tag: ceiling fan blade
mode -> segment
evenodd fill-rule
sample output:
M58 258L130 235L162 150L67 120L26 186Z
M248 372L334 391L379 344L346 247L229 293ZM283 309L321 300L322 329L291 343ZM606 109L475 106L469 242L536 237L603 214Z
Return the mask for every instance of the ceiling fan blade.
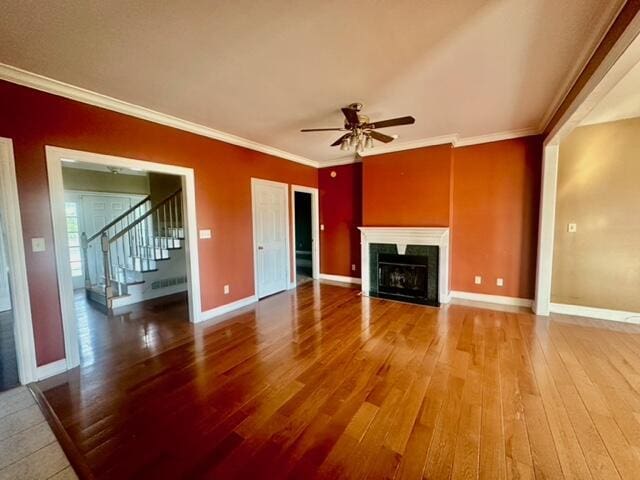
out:
M309 129L301 129L301 132L309 132L328 131L346 131L346 129L344 128L313 128Z
M351 108L345 107L341 109L343 113L346 118L348 123L352 125L356 125L360 123L360 122L357 111Z
M370 131L369 134L371 137L379 141L386 143L388 143L394 140L394 137L383 134L379 132L374 131Z
M348 138L351 134L352 133L348 133L338 138L333 144L332 142L331 146L337 146L341 144L344 139Z
M409 125L415 123L415 118L411 116L407 116L403 117L400 117L371 123L367 124L367 128L371 128L373 129L380 128L384 128L394 126Z

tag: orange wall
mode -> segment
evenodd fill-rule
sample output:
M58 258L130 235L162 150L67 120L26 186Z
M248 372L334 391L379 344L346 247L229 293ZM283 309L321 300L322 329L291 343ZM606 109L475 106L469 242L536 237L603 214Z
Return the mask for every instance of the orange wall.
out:
M362 225L362 163L357 163L339 166L323 168L318 171L318 182L320 194L320 223L324 226L324 230L320 232L321 238L321 272L327 274L360 277L360 231L356 228ZM351 268L352 264L356 266L355 272ZM331 172L335 172L335 177L331 177Z
M535 277L542 146L541 137L527 137L517 139L458 148L454 149L451 241L452 239L452 259L451 286L453 290L526 298L533 298L535 291ZM483 283L479 286L474 284L474 275L483 276ZM504 278L504 287L496 287L496 278Z
M256 177L294 184L317 187L317 170L288 161L214 140L0 81L0 103L2 107L0 118L0 136L13 139L31 299L38 366L64 358L64 351L60 307L58 297L44 147L49 145L189 167L195 170L198 227L213 229L213 239L200 241L199 250L202 308L207 310L254 294L250 178ZM31 237L44 237L48 248L43 253L31 253L30 242ZM223 284L230 284L231 294L224 296Z
M448 226L450 221L450 190L452 145L435 146L363 158L363 221L365 226L423 226L427 227Z
M542 150L540 137L526 137L517 139L458 148L445 145L364 158L362 165L363 226L451 226L451 286L453 290L533 299L534 294L540 179ZM351 259L360 248L360 236L347 234L358 226L354 212L342 213L341 208L353 209L357 201L358 190L350 177L347 186L334 181L335 189L325 188L325 195L321 197L321 209L344 224L342 232L326 231L322 238L323 272L347 275ZM320 170L319 186L330 185L326 177L332 168ZM481 285L474 285L475 274L484 277ZM496 278L504 278L504 287L496 286ZM347 165L350 170L356 165Z

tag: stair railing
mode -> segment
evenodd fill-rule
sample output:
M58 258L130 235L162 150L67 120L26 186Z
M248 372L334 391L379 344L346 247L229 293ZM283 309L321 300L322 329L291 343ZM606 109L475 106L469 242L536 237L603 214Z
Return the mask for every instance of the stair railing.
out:
M145 212L126 226L108 238L108 247L105 253L105 265L108 265L112 289L108 293L107 299L117 295L122 295L131 279L132 272L146 272L155 270L157 261L169 259L168 251L176 247L184 237L182 189L179 189Z
M106 274L109 270L107 263L103 260L108 250L108 240L110 236L114 235L146 212L151 208L151 198L148 194L143 199L115 218L95 233L88 238L86 232L82 232L81 237L81 248L84 271L85 287L88 291L93 288L103 289L105 298L109 297L111 293L110 288L110 277ZM91 256L91 264L88 250L91 248L95 249L96 254Z

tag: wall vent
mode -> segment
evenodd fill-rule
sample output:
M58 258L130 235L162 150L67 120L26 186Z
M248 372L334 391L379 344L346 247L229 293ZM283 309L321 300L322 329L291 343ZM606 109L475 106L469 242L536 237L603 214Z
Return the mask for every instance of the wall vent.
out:
M152 290L164 288L181 284L187 283L187 276L179 276L170 278L157 280L152 282L151 286Z

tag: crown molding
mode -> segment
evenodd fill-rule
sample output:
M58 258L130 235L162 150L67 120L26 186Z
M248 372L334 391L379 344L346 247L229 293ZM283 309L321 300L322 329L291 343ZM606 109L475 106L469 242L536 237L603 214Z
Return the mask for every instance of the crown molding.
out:
M455 147L462 147L494 142L507 140L529 136L536 135L542 132L539 128L526 128L524 129L518 129L472 137L457 138L453 145Z
M433 146L447 144L455 144L459 135L455 134L425 138L413 141L395 143L377 147L364 151L359 155L362 157L372 156L389 153Z
M0 79L48 93L163 125L270 155L315 168L323 168L361 162L363 157L446 144L450 144L454 147L459 147L504 140L538 134L542 130L534 128L514 130L479 136L462 138L457 133L380 146L366 151L359 156L347 157L326 161L317 161L263 144L156 111L53 79L6 64L0 63Z
M241 137L214 129L140 106L50 78L9 65L0 63L0 79L48 93L138 118L217 140L291 161L319 169L319 162Z

